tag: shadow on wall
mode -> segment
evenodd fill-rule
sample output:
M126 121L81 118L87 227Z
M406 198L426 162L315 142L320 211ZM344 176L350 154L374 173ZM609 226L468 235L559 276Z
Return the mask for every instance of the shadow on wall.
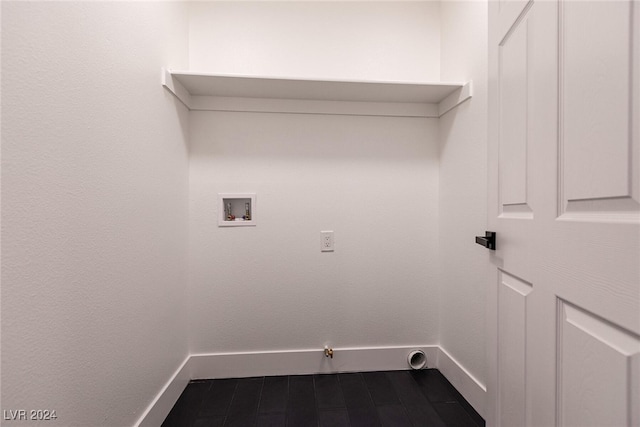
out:
M431 133L437 126L437 119L330 115L209 112L191 112L193 127L191 154L195 156L214 156L218 158L242 157L249 158L259 158L265 161L297 157L309 159L407 161L426 156L433 152L433 145L437 141L430 141ZM416 144L416 132L423 133L423 144ZM208 121L216 122L216 126L205 126Z

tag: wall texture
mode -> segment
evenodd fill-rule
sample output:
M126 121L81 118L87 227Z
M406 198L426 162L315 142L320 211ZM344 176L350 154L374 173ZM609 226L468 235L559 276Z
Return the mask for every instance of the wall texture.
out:
M431 119L279 114L191 112L191 281L190 285L191 351L197 353L322 348L324 344L340 347L409 345L419 343L437 344L437 236L438 197L437 120ZM217 192L257 192L256 227L217 227ZM335 253L320 253L320 230L335 230Z
M379 346L437 342L437 238L437 203L437 120L370 117L191 112L191 280L190 284L191 348L192 352L219 352L321 348L326 342L334 346ZM438 2L213 2L190 4L189 62L191 70L273 76L422 81L439 80L440 34ZM256 228L217 228L217 192L257 192L258 215ZM335 230L336 253L319 253L320 230Z
M439 81L440 32L439 2L275 2L245 1L239 2L192 2L190 15L189 60L190 70L205 70L217 73L285 77L366 80Z
M185 358L187 349L185 297L188 210L187 115L183 107L159 85L161 66L186 67L187 17L183 3L55 2L2 2L2 410L56 409L57 421L6 422L2 425L119 426L132 425Z
M483 234L486 226L487 131L487 6L485 2L443 1L441 5L442 50L441 63L442 80L473 80L473 98L469 101L440 118L440 180L439 203L440 214L439 231L440 277L440 341L442 346L481 383L486 382L485 329L485 310L487 251L474 243L474 236Z

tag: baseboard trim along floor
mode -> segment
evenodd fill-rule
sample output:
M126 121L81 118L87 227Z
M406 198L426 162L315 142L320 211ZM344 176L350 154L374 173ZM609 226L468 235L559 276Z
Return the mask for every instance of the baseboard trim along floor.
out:
M192 354L186 358L142 415L135 425L141 427L152 427L161 425L190 380L201 379L235 378L282 375L293 375L350 372L382 371L403 370L410 369L407 360L409 353L414 350L423 350L426 356L428 368L437 368L472 406L484 418L486 387L475 378L448 353L438 345L418 345L416 346L358 348L333 348L333 358L325 356L324 349L313 349L278 351L228 353Z

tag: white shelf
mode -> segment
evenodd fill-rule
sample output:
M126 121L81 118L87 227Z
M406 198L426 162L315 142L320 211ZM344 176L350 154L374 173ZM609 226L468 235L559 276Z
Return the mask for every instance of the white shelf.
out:
M332 114L351 114L438 117L471 97L471 82L461 83L435 83L321 80L222 75L185 71L163 70L163 85L175 94L190 110L240 111L289 112L300 112Z

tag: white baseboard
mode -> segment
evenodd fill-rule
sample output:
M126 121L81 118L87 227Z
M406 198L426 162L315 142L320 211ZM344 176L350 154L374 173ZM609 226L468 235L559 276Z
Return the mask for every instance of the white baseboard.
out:
M419 345L415 346L359 348L334 348L334 359L325 357L323 349L292 350L280 351L195 354L188 356L137 422L136 427L145 427L160 426L190 380L199 379L234 378L281 375L295 375L325 373L403 370L410 369L406 358L411 351L417 349L423 350L427 357L427 368L437 368L484 418L486 388L445 351L437 345Z
M428 367L435 367L438 351L438 346L417 345L419 346L395 347L358 348L334 348L334 358L325 357L323 349L316 349L281 351L232 353L192 354L189 364L193 379L246 377L261 376L310 374L344 372L398 370L409 369L407 358L410 351L417 349L423 350L426 354Z
M165 385L157 396L146 409L135 425L137 427L157 427L161 425L184 390L191 379L191 375L189 371L189 361L191 356L188 355L180 366Z
M438 347L439 351L436 363L437 368L482 417L486 419L485 413L486 405L486 387L471 374L446 351L442 348Z

